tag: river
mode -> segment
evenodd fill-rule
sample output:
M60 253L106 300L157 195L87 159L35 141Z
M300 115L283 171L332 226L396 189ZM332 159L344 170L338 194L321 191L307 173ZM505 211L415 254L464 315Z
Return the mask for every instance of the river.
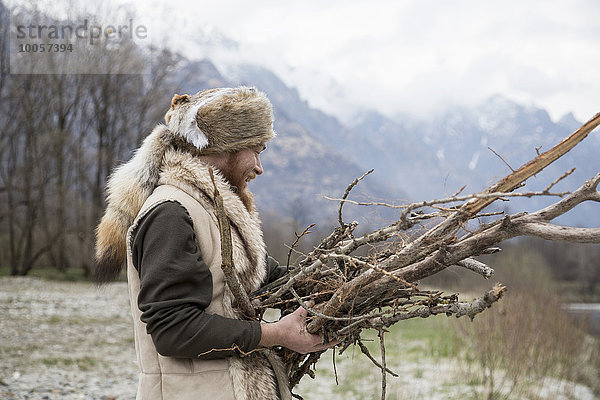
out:
M600 337L600 303L569 303L564 306L569 315L573 316L577 322L582 324L582 325L587 331L595 336Z

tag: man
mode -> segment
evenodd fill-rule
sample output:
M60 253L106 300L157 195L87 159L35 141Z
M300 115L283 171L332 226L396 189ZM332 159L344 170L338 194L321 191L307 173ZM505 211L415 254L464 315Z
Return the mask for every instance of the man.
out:
M260 156L268 141L274 137L272 106L264 94L253 88L241 87L208 90L192 95L175 96L165 118L168 126L160 125L149 135L130 161L117 169L109 179L107 210L97 230L96 278L101 283L115 278L126 260L136 348L140 370L138 399L291 399L284 366L270 346L283 346L303 354L327 348L319 337L306 332L306 311L302 308L274 323L244 320L221 270L220 235L214 203L215 183L224 201L224 207L231 224L235 273L247 293L280 276L284 270L271 258L267 257L258 215L247 183L263 172ZM209 166L215 170L214 182L210 176Z

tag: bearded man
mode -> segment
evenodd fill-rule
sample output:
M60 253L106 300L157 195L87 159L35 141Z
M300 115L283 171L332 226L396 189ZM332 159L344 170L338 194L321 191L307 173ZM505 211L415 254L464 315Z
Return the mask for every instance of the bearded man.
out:
M221 265L220 234L214 202L216 184L231 225L235 273L247 294L286 272L275 260L267 256L258 214L247 183L263 172L260 155L274 135L272 106L266 96L254 88L239 87L206 90L193 95L175 95L165 118L167 125L158 125L146 139L130 161L116 169L109 180L107 209L97 230L95 277L100 284L115 279L126 262L136 348L140 374L137 399L239 399L291 399L285 367L270 346L283 346L303 354L331 347L322 343L320 337L306 332L306 311L302 308L274 323L244 320L225 281ZM215 170L214 180L210 177L209 166Z

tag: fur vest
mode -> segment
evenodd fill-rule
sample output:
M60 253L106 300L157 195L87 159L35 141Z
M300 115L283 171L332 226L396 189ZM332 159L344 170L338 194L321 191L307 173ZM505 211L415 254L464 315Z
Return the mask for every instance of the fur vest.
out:
M150 337L146 332L145 325L140 319L141 312L137 306L137 296L139 292L139 277L131 258L131 233L141 218L155 206L165 201L177 201L187 210L193 221L197 244L211 272L213 280L213 299L206 312L215 313L231 318L241 319L241 314L234 306L234 298L226 284L221 269L220 237L214 204L214 187L205 164L190 154L167 146L163 151L157 187L143 203L127 237L127 257L128 281L134 326L136 351L141 372L137 399L184 399L233 399L240 400L277 399L278 390L282 400L291 399L285 369L281 361L271 349L256 350L248 354L213 360L189 359L175 359L158 354ZM256 290L265 279L266 271L266 252L259 217L256 211L248 211L239 198L231 189L227 182L217 172L214 179L223 198L225 209L231 223L234 267L241 284L248 293Z

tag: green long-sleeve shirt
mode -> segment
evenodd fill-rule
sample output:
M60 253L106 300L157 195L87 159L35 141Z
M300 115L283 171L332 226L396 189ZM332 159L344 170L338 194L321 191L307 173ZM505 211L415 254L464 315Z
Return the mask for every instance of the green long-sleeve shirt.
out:
M191 358L207 352L202 358L220 358L231 355L232 351L209 351L215 349L229 349L236 345L245 352L256 348L261 338L261 330L259 322L238 320L204 312L212 298L212 278L208 265L203 261L201 252L196 243L192 220L187 212L179 203L168 201L157 206L142 218L134 232L132 246L133 263L139 274L141 285L137 303L142 313L141 318L159 353L165 356ZM283 275L287 269L271 257L267 257L268 283Z

